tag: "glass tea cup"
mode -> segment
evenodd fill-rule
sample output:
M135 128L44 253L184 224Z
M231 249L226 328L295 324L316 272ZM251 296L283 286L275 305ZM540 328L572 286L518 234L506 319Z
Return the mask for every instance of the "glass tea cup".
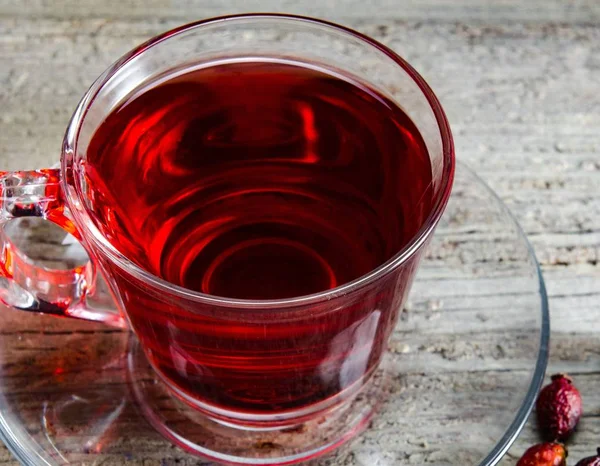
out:
M67 128L62 150L60 168L0 173L0 225L18 217L39 216L55 223L79 239L92 259L86 265L66 271L38 267L14 245L8 234L0 230L0 300L13 308L103 322L131 330L158 379L176 399L184 403L197 423L214 422L223 440L244 432L289 432L301 425L345 410L369 385L380 365L389 338L409 290L422 254L448 202L454 173L454 151L449 125L437 98L416 71L394 52L362 34L334 24L303 17L269 14L256 14L216 18L187 25L157 36L124 56L99 77L80 102ZM251 61L259 58L290 61L329 70L368 85L405 110L423 138L431 164L431 210L412 239L389 260L363 276L326 291L283 299L255 300L213 296L177 286L149 272L124 254L97 224L85 168L90 141L107 116L136 91L174 71L229 61ZM238 463L287 463L311 458L347 440L362 428L371 411L362 409L356 420L331 432L277 454L236 450L234 455L224 441L206 446L203 439L190 439L148 416L157 429L185 448L215 459ZM100 309L89 306L87 297L94 292L97 270L103 275L114 299L116 309Z

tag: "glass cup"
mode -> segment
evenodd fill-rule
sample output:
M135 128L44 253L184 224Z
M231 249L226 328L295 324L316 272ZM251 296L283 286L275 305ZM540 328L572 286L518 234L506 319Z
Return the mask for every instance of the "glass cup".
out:
M97 79L81 100L67 128L62 149L60 168L0 173L0 224L19 217L33 216L47 218L80 239L91 259L87 265L67 270L54 270L36 266L0 230L0 299L9 306L19 309L97 321L131 330L157 376L173 395L201 415L231 429L250 430L288 429L341 409L365 389L381 362L389 336L408 293L421 256L448 202L454 173L454 148L448 123L436 96L412 67L390 49L359 33L324 21L287 15L259 14L217 18L186 25L152 39L121 58ZM424 139L431 160L433 208L414 238L388 261L362 277L332 289L315 294L275 300L247 300L210 296L174 285L139 267L115 248L94 223L83 169L88 143L100 124L125 98L166 73L225 60L250 60L254 57L292 60L332 70L365 83L398 104L411 118ZM117 309L101 309L88 305L88 296L94 292L97 270L102 274L110 289ZM351 437L339 430L336 437ZM299 460L311 454L294 456ZM195 451L207 454L201 447Z

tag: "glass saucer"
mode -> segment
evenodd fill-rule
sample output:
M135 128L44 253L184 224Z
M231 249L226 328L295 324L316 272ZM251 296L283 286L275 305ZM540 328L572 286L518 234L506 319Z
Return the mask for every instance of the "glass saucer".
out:
M544 376L547 359L549 328L547 299L541 274L529 243L512 215L488 186L462 163L458 165L452 197L420 269L409 299L390 340L386 366L388 383L382 405L363 433L315 464L354 466L428 464L487 466L497 464L523 427ZM33 314L4 308L0 315L0 437L19 461L27 465L50 465L72 463L99 464L188 465L209 464L169 442L151 426L135 388L159 384L136 355L129 333L93 323ZM23 232L30 243L29 256L55 266L67 256L71 264L77 258L73 247L50 226L25 224ZM171 401L167 394L154 405L156 414L168 417Z

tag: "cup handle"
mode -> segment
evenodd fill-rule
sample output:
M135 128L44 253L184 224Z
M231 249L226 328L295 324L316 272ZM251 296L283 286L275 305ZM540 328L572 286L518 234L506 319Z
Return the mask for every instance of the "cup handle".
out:
M84 265L67 270L50 269L37 265L16 247L4 230L4 224L9 220L22 217L39 217L51 221L81 241L81 235L70 218L62 193L59 169L40 169L41 170L7 172L0 170L0 302L14 308L35 312L102 322L120 328L128 328L127 323L119 311L115 309L97 309L88 305L87 298L94 292L96 281L96 272L93 260ZM93 257L86 248L89 258Z

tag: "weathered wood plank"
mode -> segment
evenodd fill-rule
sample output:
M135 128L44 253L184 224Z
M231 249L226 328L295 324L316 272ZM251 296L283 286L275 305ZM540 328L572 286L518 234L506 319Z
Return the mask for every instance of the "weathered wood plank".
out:
M336 19L364 17L381 19L396 18L400 19L450 21L472 21L481 20L492 22L516 20L521 21L586 23L596 21L600 18L600 6L593 0L580 0L576 2L557 0L532 0L525 3L515 0L497 0L493 2L482 2L478 0L405 0L400 4L393 0L368 1L352 0L330 0L322 3L290 0L210 0L206 1L184 0L135 0L127 2L112 0L101 2L79 2L75 0L28 0L25 5L17 0L4 0L0 5L0 15L35 17L96 17L121 18L126 17L152 20L156 18L171 18L185 21L218 15L245 12L264 11L294 13Z

